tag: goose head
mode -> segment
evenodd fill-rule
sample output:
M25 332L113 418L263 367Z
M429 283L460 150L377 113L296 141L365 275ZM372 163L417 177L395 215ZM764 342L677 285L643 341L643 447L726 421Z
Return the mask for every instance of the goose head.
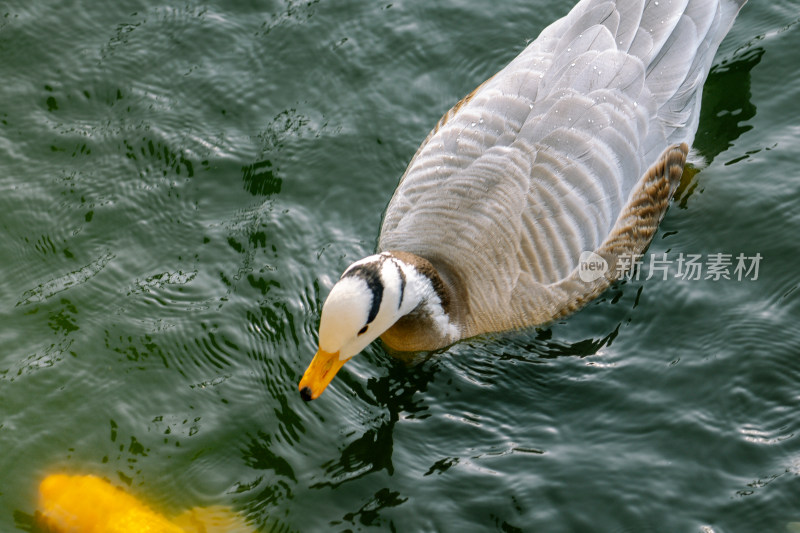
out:
M427 318L436 317L446 326L446 319L437 290L431 278L431 274L419 269L413 258L423 260L411 254L385 252L359 260L347 268L329 294L323 306L320 321L318 350L299 383L299 390L303 399L307 401L318 398L344 364L392 327L401 319L409 315L419 315Z

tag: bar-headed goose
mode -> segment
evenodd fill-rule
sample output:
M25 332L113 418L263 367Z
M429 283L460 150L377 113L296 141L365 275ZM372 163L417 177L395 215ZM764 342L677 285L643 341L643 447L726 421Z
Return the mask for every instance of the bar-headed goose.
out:
M332 289L322 309L318 351L298 386L304 400L317 399L342 365L379 336L392 349L403 351L435 350L470 336L538 325L573 312L603 291L631 265L628 259L642 252L651 240L677 185L698 125L702 88L718 47L745 0L582 0L563 18L550 25L518 57L448 111L415 153L384 214L377 253L351 265Z

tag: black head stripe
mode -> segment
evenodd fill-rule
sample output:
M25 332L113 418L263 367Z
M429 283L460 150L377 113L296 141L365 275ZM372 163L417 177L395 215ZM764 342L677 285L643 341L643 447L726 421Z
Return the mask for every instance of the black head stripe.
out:
M383 293L383 286L380 276L380 263L365 263L367 264L357 265L346 272L341 278L350 277L354 277L362 279L365 281L372 296L371 307L368 315L367 324L371 323L377 315L381 304Z
M398 310L402 307L404 295L404 292L406 284L406 278L405 274L397 260L393 260L392 262L395 266L397 268L398 274L400 278L400 289L399 293Z

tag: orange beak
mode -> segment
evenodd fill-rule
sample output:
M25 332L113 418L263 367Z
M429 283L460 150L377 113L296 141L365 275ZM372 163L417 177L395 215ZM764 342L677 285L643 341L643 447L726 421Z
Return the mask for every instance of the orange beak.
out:
M298 387L302 398L306 401L310 401L319 397L346 361L339 360L339 353L329 353L319 349L302 377Z

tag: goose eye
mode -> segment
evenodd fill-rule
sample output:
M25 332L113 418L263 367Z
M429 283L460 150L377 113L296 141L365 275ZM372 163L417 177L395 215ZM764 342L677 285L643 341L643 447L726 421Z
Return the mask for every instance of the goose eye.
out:
M365 333L368 329L368 325L365 325L360 331L359 329L358 335L361 335Z

